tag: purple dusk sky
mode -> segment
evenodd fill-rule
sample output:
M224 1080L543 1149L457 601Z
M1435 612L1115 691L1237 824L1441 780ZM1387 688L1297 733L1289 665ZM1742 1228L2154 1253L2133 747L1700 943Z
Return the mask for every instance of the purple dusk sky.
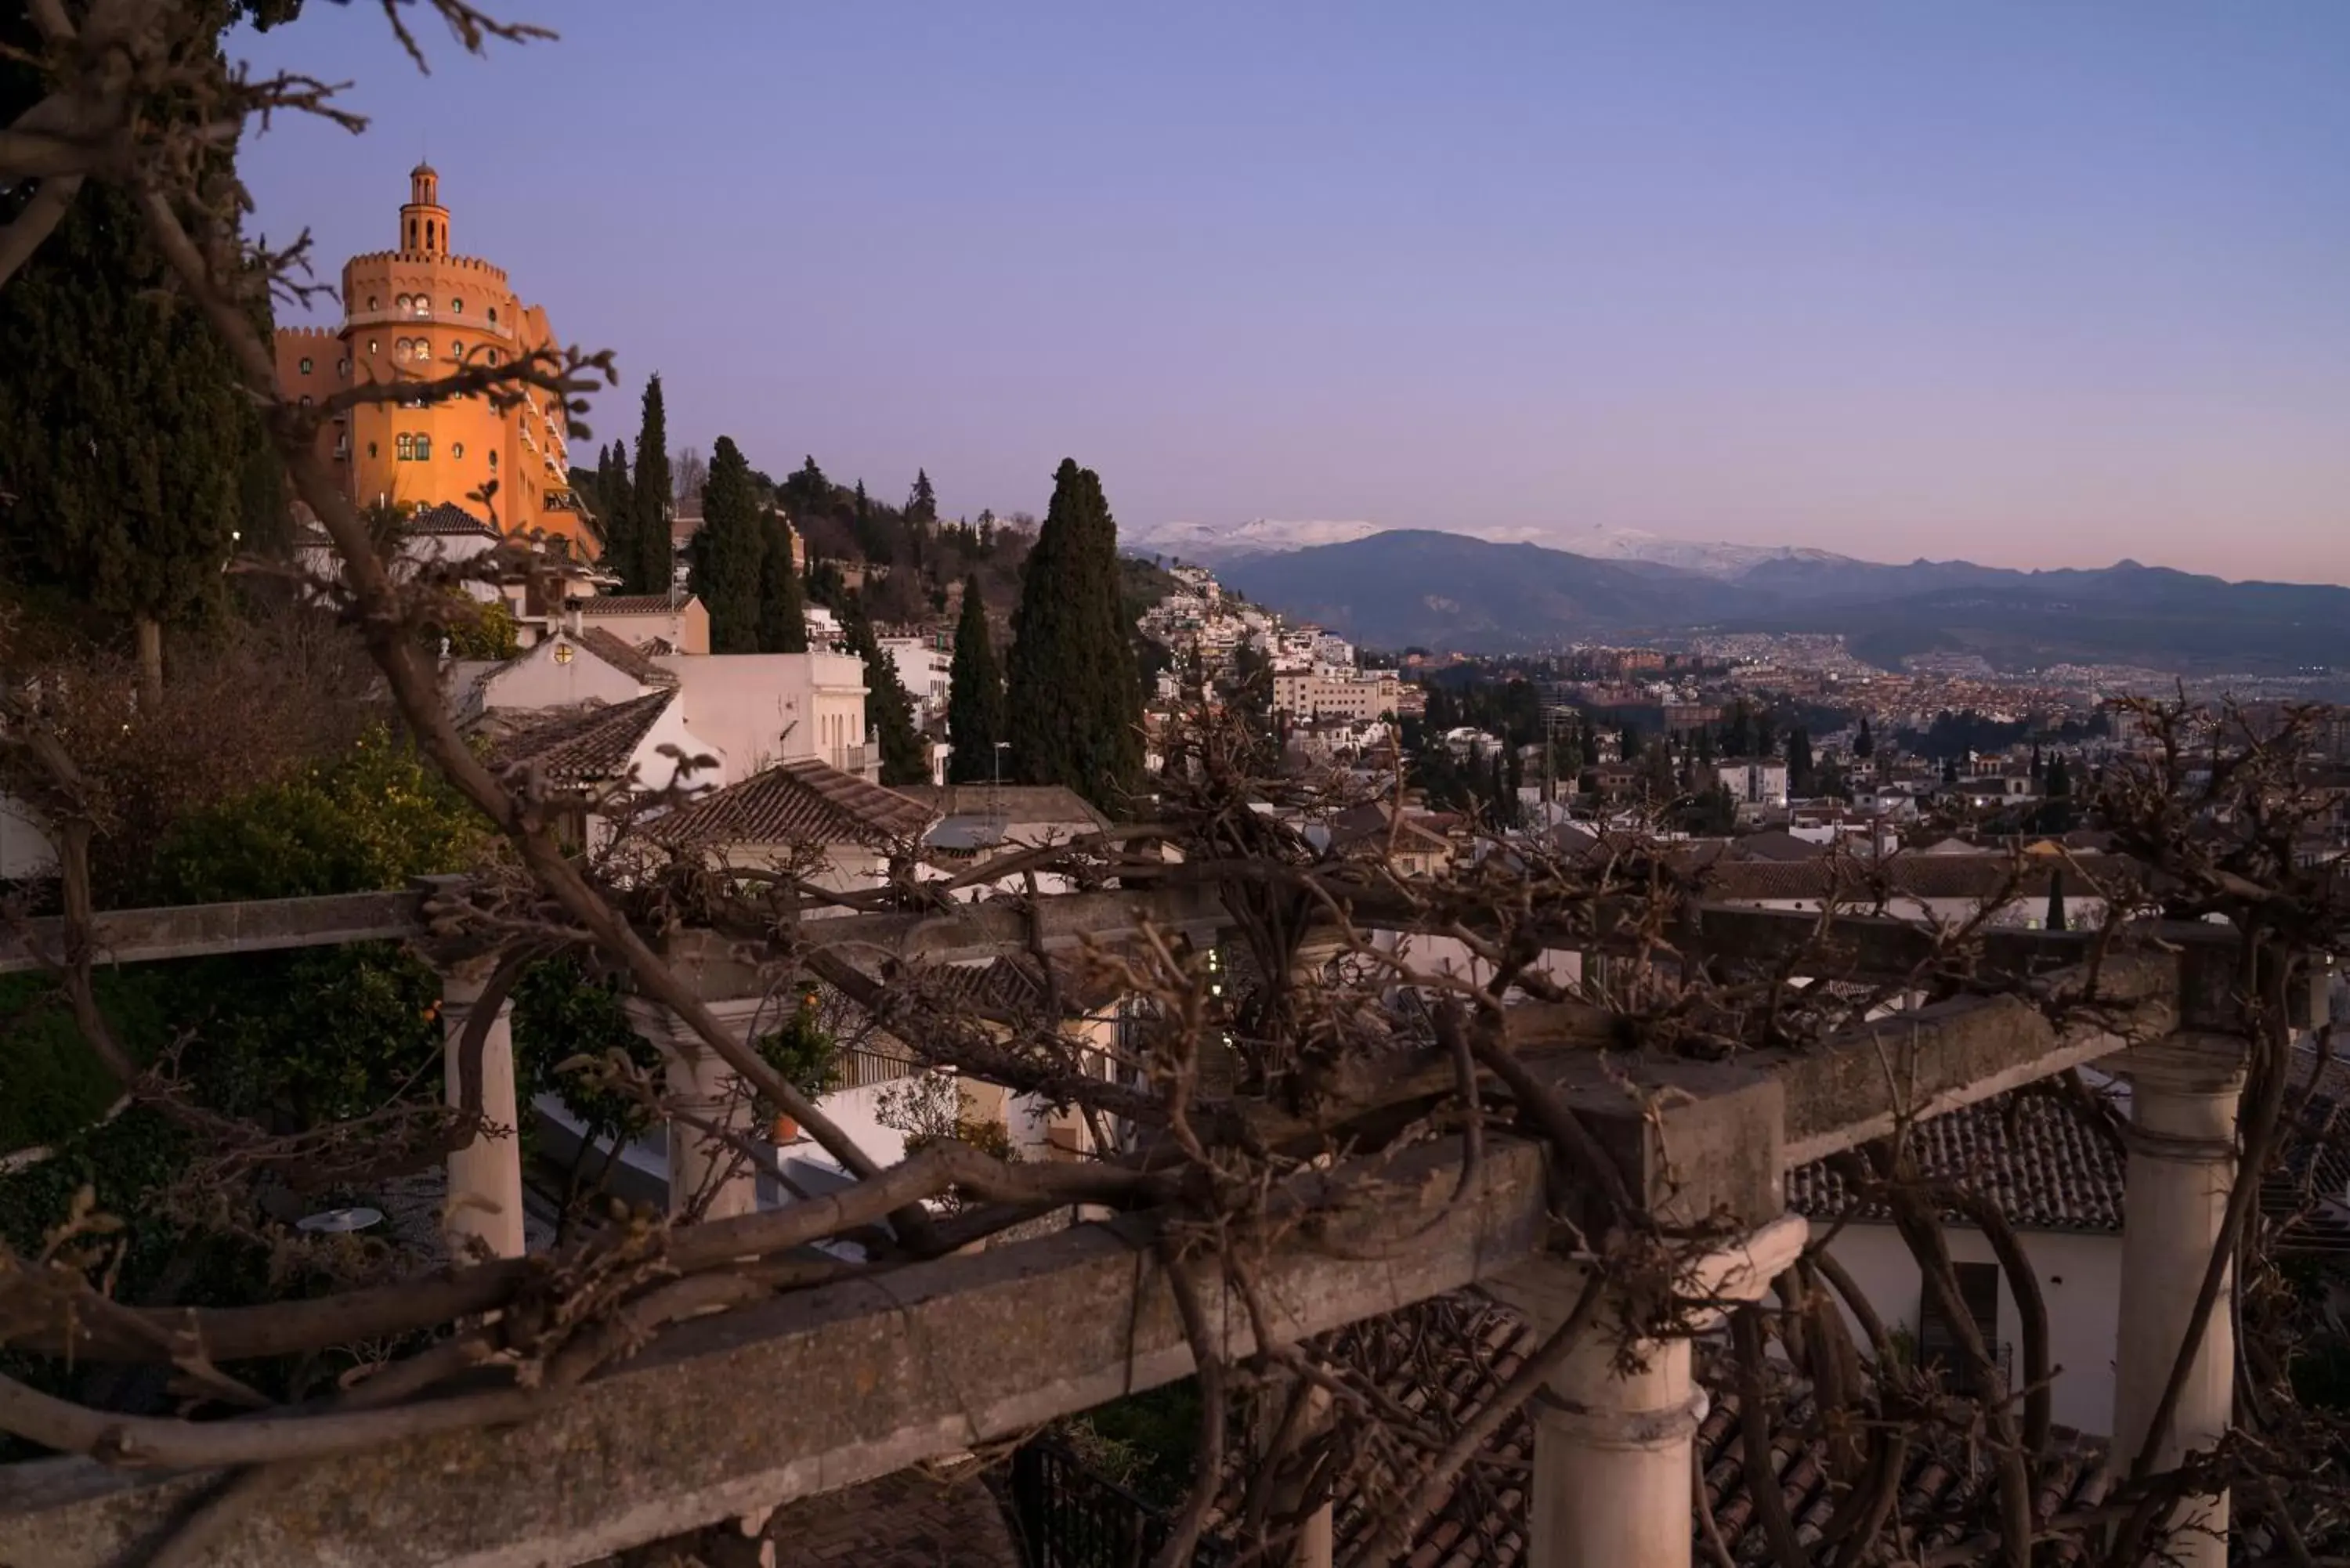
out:
M778 478L811 452L830 474L899 499L924 464L949 514L1041 508L1062 455L1097 468L1124 525L1274 516L1484 531L1635 528L1674 535L2032 566L2104 565L2122 556L2228 576L2350 582L2350 9L2340 1L1887 4L942 5L492 0L497 13L558 27L562 39L465 60L426 17L431 77L402 62L375 6L313 5L296 27L235 45L255 63L351 80L368 135L286 121L247 147L259 228L277 242L309 225L328 278L350 252L389 247L410 164L430 153L461 251L503 264L568 341L616 349L625 379L596 407L595 437L634 436L643 376L663 374L673 447L730 435Z

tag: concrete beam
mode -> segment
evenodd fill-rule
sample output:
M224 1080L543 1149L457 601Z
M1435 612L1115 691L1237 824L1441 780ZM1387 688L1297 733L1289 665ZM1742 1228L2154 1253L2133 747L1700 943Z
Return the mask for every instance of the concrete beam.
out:
M503 1568L569 1563L1028 1431L1038 1423L1187 1376L1194 1363L1143 1220L1130 1219L912 1267L679 1326L640 1357L583 1386L525 1428L432 1438L311 1462L245 1515L208 1562L227 1568L303 1563L328 1568ZM1442 1225L1427 1223L1450 1199L1461 1154L1457 1141L1423 1146L1386 1163L1375 1205L1336 1208L1337 1180L1310 1190L1295 1226L1262 1262L1263 1293L1283 1341L1317 1334L1453 1290L1531 1258L1551 1231L1541 1150L1520 1138L1492 1137L1474 1195ZM0 1558L53 1568L100 1568L143 1547L215 1477L146 1476L72 1459L0 1468ZM1200 1278L1202 1300L1232 1355L1253 1346L1248 1314L1217 1279Z
M1746 1061L1779 1080L1785 1095L1784 1160L1795 1167L1888 1134L1901 1118L1939 1115L2168 1035L2178 1023L2175 968L2170 955L2155 950L2108 959L2099 978L2099 992L2111 1004L2060 1031L2033 1002L2013 995L1961 998L1887 1017L1802 1052L1759 1054Z
M95 919L94 941L102 962L123 964L411 938L424 934L421 892L405 890L100 912ZM63 955L63 920L50 917L26 922L22 930L0 931L0 974L41 970Z

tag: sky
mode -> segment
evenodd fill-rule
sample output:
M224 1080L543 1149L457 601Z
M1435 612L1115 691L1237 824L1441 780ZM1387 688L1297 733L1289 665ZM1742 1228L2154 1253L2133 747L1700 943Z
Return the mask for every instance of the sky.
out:
M804 457L895 500L926 467L948 515L1043 509L1063 456L1098 471L1122 526L1303 517L1488 532L1609 530L2034 567L2137 560L2232 576L2350 582L2350 13L2341 0L1690 4L960 5L489 0L492 12L563 35L471 60L427 18L428 76L404 62L375 6L313 4L295 26L231 45L252 63L348 81L367 134L283 119L245 148L257 229L277 243L307 226L329 282L348 254L391 247L410 165L431 158L460 250L500 264L568 342L616 350L622 383L596 399L590 442L635 434L643 378L661 374L673 447L729 436L778 478Z

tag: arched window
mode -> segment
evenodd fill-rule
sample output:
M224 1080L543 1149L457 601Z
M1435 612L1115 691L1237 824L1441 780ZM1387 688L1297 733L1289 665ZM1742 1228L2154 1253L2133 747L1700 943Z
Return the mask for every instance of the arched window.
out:
M487 312L487 320L494 325L497 322L497 311L495 306L490 306Z
M307 394L302 394L298 400L298 406L305 409L310 408L313 404L313 398Z
M351 361L348 357L338 358L337 369L338 377L348 379L350 372Z
M378 457L380 450L379 443L371 441L368 445L368 456L371 459Z
M494 348L486 348L486 363L491 366L495 366L499 361L498 351Z
M412 351L411 340L405 338L399 338L395 344L395 358L401 362L406 362L411 358Z
M429 461L431 456L430 436L422 434L419 434L414 437L414 457L416 461Z
M379 340L371 337L368 341L367 352L371 358L379 353Z
M410 296L404 294L395 296L395 310L399 313L405 314L410 308Z
M299 358L298 365L299 374L309 375L313 370L313 358L307 357Z
M488 466L494 471L499 465L499 458L497 451L494 449L488 452Z
M436 233L436 224L432 221L428 220L425 225L426 245L427 250L434 248L437 244Z
M452 459L461 460L464 457L464 448L463 442L452 442L451 446L451 455Z
M380 309L380 296L371 295L368 297L367 306L368 310L374 311Z
M432 353L429 339L418 338L413 341L414 356L419 362L430 361Z
M402 432L396 437L396 457L398 461L411 461L414 456L415 437Z
M452 297L450 308L452 315L463 315L463 304L462 297Z

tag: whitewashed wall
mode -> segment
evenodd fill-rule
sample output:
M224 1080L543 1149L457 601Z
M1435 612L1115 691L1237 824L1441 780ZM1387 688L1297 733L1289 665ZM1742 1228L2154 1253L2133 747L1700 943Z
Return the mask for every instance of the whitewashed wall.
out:
M2049 1313L2052 1361L2059 1370L2051 1388L2054 1420L2092 1434L2106 1434L2112 1423L2123 1240L2116 1234L2025 1231L2020 1235ZM1856 1223L1845 1228L1829 1250L1847 1270L1888 1326L1918 1331L1923 1282L1917 1263L1893 1226ZM1945 1230L1954 1262L1995 1262L1989 1242L1974 1229L1953 1225ZM2016 1305L2002 1273L1998 1337L2013 1347L2014 1376L2021 1379L2022 1338ZM1815 1240L1827 1228L1814 1225Z

